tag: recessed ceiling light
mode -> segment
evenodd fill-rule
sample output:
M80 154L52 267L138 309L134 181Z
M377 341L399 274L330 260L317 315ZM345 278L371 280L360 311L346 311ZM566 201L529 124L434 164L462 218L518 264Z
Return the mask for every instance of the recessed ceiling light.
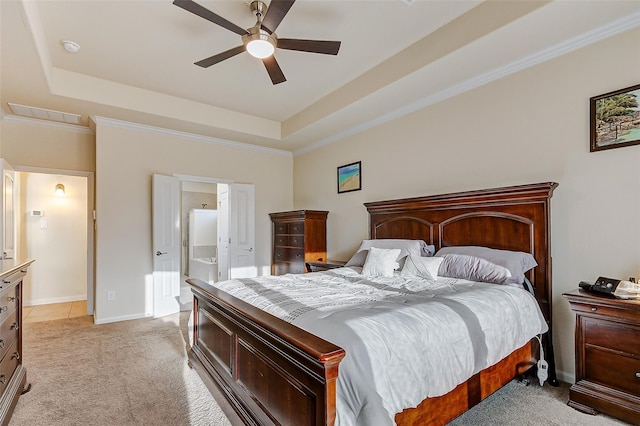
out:
M80 48L79 44L76 43L72 41L66 40L62 40L61 43L65 50L70 53L76 53L78 52Z

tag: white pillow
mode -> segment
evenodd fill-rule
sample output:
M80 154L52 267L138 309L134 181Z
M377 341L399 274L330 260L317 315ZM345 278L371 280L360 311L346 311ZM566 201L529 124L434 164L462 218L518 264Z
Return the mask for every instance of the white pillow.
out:
M443 260L441 257L431 257L407 256L405 260L404 265L399 275L403 277L416 276L431 280L436 280L438 275L438 269Z
M401 250L397 260L399 261L409 255L421 256L429 255L430 249L434 246L428 246L425 241L421 240L393 239L375 239L371 240L363 240L360 246L356 252L346 264L345 266L363 266L367 256L368 249L372 247L387 249L399 249ZM434 253L431 250L431 255Z
M363 267L362 274L371 277L393 277L394 270L399 267L398 263L396 260L400 254L401 249L380 249L373 247L369 248L367 257Z

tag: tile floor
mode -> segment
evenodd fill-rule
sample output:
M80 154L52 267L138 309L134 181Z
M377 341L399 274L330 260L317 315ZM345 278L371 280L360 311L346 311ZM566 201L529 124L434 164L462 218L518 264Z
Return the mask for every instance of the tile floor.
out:
M70 302L30 306L23 306L23 323L30 323L75 317L87 316L87 306L86 301L76 301L74 302Z

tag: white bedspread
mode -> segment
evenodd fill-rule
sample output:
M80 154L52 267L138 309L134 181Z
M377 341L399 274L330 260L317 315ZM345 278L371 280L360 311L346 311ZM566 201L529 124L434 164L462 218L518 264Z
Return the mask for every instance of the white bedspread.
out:
M345 349L346 355L340 365L337 386L337 411L336 426L392 425L395 414L406 408L413 407L427 397L443 395L479 371L494 364L538 334L547 332L547 325L533 296L520 288L445 278L432 281L413 278L367 278L359 274L360 268L342 268L319 273L224 281L213 285L280 318L292 323Z

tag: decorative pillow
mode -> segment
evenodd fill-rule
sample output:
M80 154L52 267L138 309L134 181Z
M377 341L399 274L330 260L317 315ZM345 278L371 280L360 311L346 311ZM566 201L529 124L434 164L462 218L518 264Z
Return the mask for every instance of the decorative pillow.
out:
M508 283L522 284L524 280L524 274L531 269L538 265L535 259L530 253L495 249L477 246L453 246L441 248L436 254L436 256L442 256L446 254L460 254L478 257L486 260L494 264L509 269L511 276Z
M396 260L400 254L401 250L399 249L380 249L373 247L369 248L367 257L363 267L362 274L366 276L375 277L393 277L393 273L396 268L398 268L398 264Z
M367 257L367 252L370 247L388 249L400 249L401 251L398 257L398 261L409 255L414 255L416 256L427 255L429 246L422 240L392 239L376 239L372 240L363 240L360 246L356 252L346 264L345 266L363 266Z
M400 275L404 277L413 276L418 276L430 280L436 280L438 276L438 270L443 260L443 257L429 257L407 256L405 259L404 265L400 273Z
M438 275L446 277L466 279L471 281L501 284L508 284L513 282L511 273L507 268L500 266L481 258L473 256L458 254L444 254L438 270Z

